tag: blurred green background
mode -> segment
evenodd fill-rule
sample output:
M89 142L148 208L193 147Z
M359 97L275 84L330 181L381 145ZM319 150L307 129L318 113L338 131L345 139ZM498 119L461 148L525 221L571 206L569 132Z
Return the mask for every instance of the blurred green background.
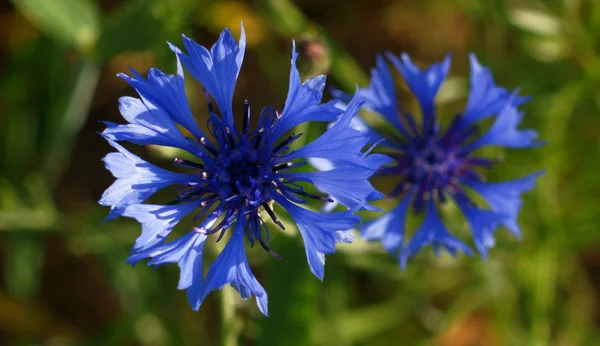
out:
M245 1L171 0L14 0L0 3L0 345L348 345L375 346L398 345L498 346L509 345L600 345L600 149L600 0L347 0L267 0ZM233 108L241 110L243 99L248 97L256 111L266 105L283 105L288 80L291 38L299 42L302 74L329 73L329 84L351 91L356 82L364 86L377 52L407 52L422 66L442 59L449 50L455 53L451 76L438 97L445 116L464 108L468 87L468 51L475 52L483 64L490 66L499 84L534 97L526 106L525 126L537 129L550 144L538 149L500 153L506 159L494 169L490 180L515 178L543 167L548 171L535 190L526 195L521 215L522 243L499 230L498 243L487 262L464 257L436 259L428 249L411 262L405 272L375 244L355 243L328 257L324 284L310 274L300 240L291 231L274 233L270 245L285 258L279 263L259 249L248 250L252 268L269 293L271 318L261 316L253 300L243 301L229 287L210 295L198 314L190 310L184 293L176 290L178 267L173 265L154 270L141 264L134 268L123 263L141 227L131 218L101 223L109 211L95 203L113 180L99 159L112 149L95 133L105 128L98 120L121 122L116 99L135 92L114 75L130 66L143 73L153 66L173 74L176 61L164 41L180 44L181 32L209 46L228 25L238 38L240 19L244 22L249 42ZM201 123L206 109L199 85L188 77L189 102ZM154 148L134 150L163 164L173 154ZM467 235L465 220L449 211L450 226L455 233ZM400 86L399 98L407 105L414 105L414 99ZM214 258L217 246L211 243L209 257Z

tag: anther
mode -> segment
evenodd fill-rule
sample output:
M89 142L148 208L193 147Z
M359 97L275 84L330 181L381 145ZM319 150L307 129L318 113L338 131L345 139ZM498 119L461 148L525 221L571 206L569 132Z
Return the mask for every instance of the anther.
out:
M310 198L312 199L326 201L332 203L330 202L334 202L331 198L317 195L316 194L308 193L310 192L292 190L293 193L300 195L304 197Z
M218 152L210 146L205 137L201 137L199 140L199 141L209 152L215 156L219 155L218 154Z
M207 179L211 177L211 175L210 174L206 172L202 172L201 174L202 178L206 180Z
M200 204L201 207L205 207L207 205L211 202L215 200L218 196L218 194L214 193L213 194L201 201Z
M278 171L286 169L292 167L294 164L291 162L287 162L285 163L279 164L273 167L273 172L278 172Z
M236 144L234 140L233 136L230 129L227 127L226 126L225 130L228 140L232 149L236 149Z
M205 96L209 111L209 112L214 113L215 113L215 110L210 99L210 96L206 88L203 88L203 92Z
M242 132L243 130L243 134L247 134L250 120L250 106L248 100L245 100L244 103L244 110L243 127Z
M194 162L179 158L174 158L173 162L177 165L185 167L189 167L201 169L204 169L204 165L203 164Z
M267 212L271 218L274 223L278 225L281 229L285 230L285 228L274 213L272 209L270 207L267 202L266 202L262 204L263 207Z
M219 225L215 230L215 234L220 228L221 232L216 241L217 242L219 242L223 237L227 228L228 227L224 227L227 225L227 218L225 217L219 224Z
M201 228L195 227L193 227L193 231L196 233L203 234L208 234L207 230Z
M255 138L254 148L256 151L260 145L262 141L262 140L265 130L266 129L262 128L260 129L259 129L258 133Z
M258 239L262 247L272 255L278 260L282 260L282 257L270 249L266 244L264 240L260 237Z
M303 134L300 134L296 136L295 134L292 134L289 136L275 147L272 151L274 154L278 152L282 149L301 136Z

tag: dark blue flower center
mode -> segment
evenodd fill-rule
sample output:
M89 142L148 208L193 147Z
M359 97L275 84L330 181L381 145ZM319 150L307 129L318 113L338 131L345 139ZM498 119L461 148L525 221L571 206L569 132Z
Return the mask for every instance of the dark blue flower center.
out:
M252 186L251 178L257 179L259 171L257 162L253 162L245 158L238 160L233 160L230 164L226 169L230 176L232 181L239 181L242 186Z
M261 112L258 130L249 132L250 106L246 100L244 107L244 120L241 132L234 128L225 127L220 117L216 116L214 109L209 101L209 127L213 142L203 137L197 140L198 151L197 155L204 163L199 163L177 158L173 161L178 165L199 170L197 182L187 185L172 203L199 202L199 210L195 219L208 215L205 219L218 221L197 228L198 232L210 234L220 232L219 241L227 229L233 225L240 211L247 215L245 229L248 239L252 245L257 241L268 251L278 257L266 244L269 238L269 231L262 217L268 217L283 230L283 226L274 213L271 205L273 193L278 193L301 204L304 198L327 200L323 197L307 192L293 181L282 178L278 172L302 165L305 162L291 162L275 163L281 153L287 151L289 147L300 135L291 135L275 144L269 136L277 126L278 115L267 108Z
M429 131L417 132L415 128L411 133L407 133L399 150L389 155L396 160L396 166L381 170L380 175L399 175L403 178L390 195L397 196L408 190L414 190L413 207L417 212L423 210L428 200L435 198L441 203L445 202L448 196L463 193L459 184L459 179L470 179L481 180L482 178L476 170L489 167L494 161L472 156L470 151L464 150L465 144L476 132L475 128L461 129L458 125L460 118L460 114L444 133L437 131Z

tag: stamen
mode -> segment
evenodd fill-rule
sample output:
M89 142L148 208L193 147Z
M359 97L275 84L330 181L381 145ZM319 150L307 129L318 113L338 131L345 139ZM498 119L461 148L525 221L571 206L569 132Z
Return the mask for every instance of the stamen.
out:
M227 127L226 126L225 130L229 143L232 149L236 149L236 144L234 140L233 136L230 129Z
M214 113L215 113L215 110L213 105L210 99L210 96L206 88L203 88L203 92L205 96L208 107L209 112Z
M202 172L201 175L201 177L205 180L211 178L212 176L211 174L206 172Z
M249 102L250 101L246 100L244 102L244 110L243 127L242 132L243 130L243 134L247 134L248 129L250 120L250 107Z
M443 190L439 190L437 198L438 196L440 203L445 203L447 199L447 197L445 195L447 191L445 189Z
M200 203L201 207L197 214L194 216L193 221L196 221L207 214L214 204L218 202L217 198L214 198Z
M259 237L258 239L262 247L272 255L278 260L282 260L282 257L270 249L266 244L262 238L263 237Z
M173 160L176 165L188 168L193 168L204 169L204 165L203 164L194 162L179 158L174 158L174 160Z
M456 193L456 190L454 186L452 185L448 185L444 187L444 191L448 194L452 195Z
M285 228L274 213L272 209L269 206L267 202L266 202L262 204L263 207L267 212L271 218L274 223L278 225L281 229L285 230Z
M297 135L293 134L292 134L289 136L279 144L272 150L272 153L276 154L277 153L282 149L288 145L292 142L299 138L302 134Z
M265 130L264 128L260 128L257 135L255 138L254 149L257 150L260 145L262 141L262 140Z
M419 130L417 125L413 117L407 114L405 114L402 112L400 112L400 114L401 118L405 120L408 124L410 128L410 129L415 137L419 136Z
M287 169L293 166L294 164L291 162L287 162L285 163L279 164L275 166L272 168L273 172L277 172L281 170Z
M217 242L219 242L223 237L227 228L224 227L225 222L225 218L220 224L220 226L221 232L218 237L216 241ZM223 225L222 227L221 225L222 223ZM215 232L216 234L216 231Z
M196 227L193 227L193 231L196 233L203 234L208 234L208 232L204 229Z
M477 157L473 157L465 160L465 164L469 165L473 165L485 167L491 167L494 162L495 161L485 158Z
M477 125L473 125L468 128L459 130L461 131L454 135L453 139L453 143L455 147L462 143L470 137L475 134L479 131L479 126Z
M451 140L452 142L453 137L456 133L460 124L461 124L462 114L458 113L453 119L450 124L446 129L444 134L440 142L446 145L450 144Z
M191 189L193 190L188 190L183 192L178 195L178 199L183 201L188 200L194 197L198 197L201 196L206 193L211 192L209 191L203 190L199 190Z
M215 199L219 197L219 195L215 193L213 193L213 194L205 198L200 202L200 206L203 207L204 207L209 203Z
M201 137L199 140L199 141L209 152L215 156L219 155L218 154L218 152L214 149L212 147L207 141L205 137Z
M329 197L325 196L321 196L307 192L298 190L299 191L294 190L290 190L294 193L312 199L326 201L332 203L335 201Z
M221 230L221 234L220 235L216 241L217 242L221 239L224 233L227 229L225 226L227 218L222 219L217 225L209 228L210 229L205 229L194 227L193 230L198 233L209 235L210 235L214 234L220 230Z

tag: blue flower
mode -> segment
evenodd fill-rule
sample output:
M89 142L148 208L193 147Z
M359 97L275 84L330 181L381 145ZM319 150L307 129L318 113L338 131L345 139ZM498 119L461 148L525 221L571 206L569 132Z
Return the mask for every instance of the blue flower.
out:
M383 57L377 56L376 66L371 72L370 86L359 90L359 94L365 101L364 107L383 117L393 128L392 134L382 135L355 117L352 126L370 138L370 143L379 143L386 153L394 159L394 163L381 169L376 175L398 178L398 182L388 197L400 197L400 202L396 207L376 219L361 225L362 236L368 240L379 240L388 252L398 256L401 267L405 267L407 259L430 244L437 255L442 247L453 255L459 251L472 256L472 250L464 243L455 237L445 228L438 210L440 206L450 199L456 203L464 215L471 229L474 245L483 258L487 258L487 250L495 245L494 232L501 225L517 236L521 235L516 221L521 205L521 194L533 188L540 172L515 180L498 183L485 183L484 172L494 165L496 161L477 155L477 150L484 147L495 146L510 148L530 148L538 145L536 131L518 129L523 115L517 108L529 99L515 94L495 84L489 69L481 66L474 55L470 55L471 70L469 98L464 112L455 116L446 128L442 130L436 110L434 99L450 68L450 54L440 63L434 64L424 70L419 69L405 53L400 58L388 53L387 57L402 76L419 103L422 116L420 121L400 107L396 99L393 77ZM416 213L425 212L423 223L409 241L406 241L405 223L410 208ZM493 117L492 125L481 134L477 122ZM335 97L346 102L351 98L341 91L333 90ZM486 202L487 206L478 205L473 198L473 193L478 194Z
M246 101L239 113L234 112L232 104L233 93L243 60L245 48L245 35L242 27L240 42L236 41L227 28L210 51L184 36L185 52L170 44L178 60L176 75L168 75L156 69L150 69L147 80L132 69L132 76L120 74L139 94L140 98L122 97L118 108L129 124L122 125L109 123L102 134L117 151L103 158L107 168L118 179L105 192L99 203L111 207L107 219L123 216L135 219L142 224L142 233L135 243L127 262L133 264L149 257L149 266L176 262L182 271L178 288L186 290L190 304L197 311L209 292L230 283L244 298L255 297L260 311L267 315L267 294L254 276L246 258L245 239L253 246L258 244L279 259L267 244L271 230L266 221L270 218L280 229L285 228L274 212L274 204L287 211L296 224L304 241L309 267L321 281L324 275L324 255L334 253L336 243L353 241L353 237L349 230L361 220L354 213L360 209L373 209L369 202L383 196L367 180L381 165L391 162L386 156L361 151L370 140L350 125L362 103L357 96L345 110L335 107L337 101L321 104L326 76L319 76L302 83L296 66L297 53L293 47L288 95L283 110L262 109L256 129L250 127L250 104ZM139 158L117 143L123 141L141 145L157 145L177 148L188 152L194 159L174 158L174 164L181 166L185 173L178 173L160 168ZM207 133L201 130L192 115L186 98L182 65L204 86L208 105ZM308 121L329 122L338 118L339 122L312 142L294 151L289 148L302 134L288 134L295 126ZM227 244L204 276L202 258L207 239L221 240L228 229L231 233ZM340 200L349 210L325 214L301 207L310 199L325 201ZM302 166L310 159L328 159L339 157L339 165L327 172L301 172L295 169ZM177 193L163 205L142 204L160 189L176 185ZM171 241L166 241L178 223L187 216L198 222L188 234Z

